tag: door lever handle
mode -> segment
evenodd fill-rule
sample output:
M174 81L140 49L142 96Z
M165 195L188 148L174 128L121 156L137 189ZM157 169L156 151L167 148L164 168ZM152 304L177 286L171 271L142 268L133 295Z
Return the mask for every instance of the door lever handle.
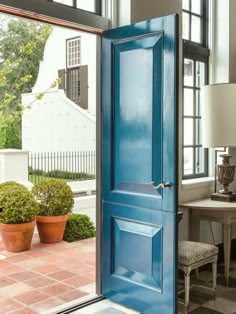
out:
M158 190L160 188L164 189L165 188L170 188L171 186L172 185L168 182L164 183L161 183L157 185L156 186L154 182L151 182L152 185L154 189Z

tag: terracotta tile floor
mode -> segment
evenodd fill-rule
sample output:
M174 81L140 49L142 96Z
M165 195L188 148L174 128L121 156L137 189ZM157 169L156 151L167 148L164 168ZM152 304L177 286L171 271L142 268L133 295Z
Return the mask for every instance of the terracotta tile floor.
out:
M17 314L23 313L25 314L51 312L57 308L58 309L79 303L94 296L95 294L95 238L71 243L63 242L55 244L44 244L39 242L38 234L34 234L31 250L19 253L11 253L6 251L0 239L0 314L14 313Z

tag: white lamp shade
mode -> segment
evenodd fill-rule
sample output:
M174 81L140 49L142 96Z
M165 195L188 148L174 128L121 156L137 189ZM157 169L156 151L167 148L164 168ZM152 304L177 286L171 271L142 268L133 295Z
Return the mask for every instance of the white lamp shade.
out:
M201 97L202 119L202 137L203 147L236 147L236 84L224 83L226 84L220 84L208 85L201 87Z

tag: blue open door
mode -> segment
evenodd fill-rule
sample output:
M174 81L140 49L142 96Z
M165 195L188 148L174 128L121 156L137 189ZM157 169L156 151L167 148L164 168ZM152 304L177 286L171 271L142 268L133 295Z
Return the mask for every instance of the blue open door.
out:
M176 313L176 281L177 237L176 225L177 209L177 139L178 135L177 126L177 45L178 41L177 34L178 25L176 15L163 17L103 32L102 77L102 160L102 193L102 294L106 297L146 314L158 313L167 314Z

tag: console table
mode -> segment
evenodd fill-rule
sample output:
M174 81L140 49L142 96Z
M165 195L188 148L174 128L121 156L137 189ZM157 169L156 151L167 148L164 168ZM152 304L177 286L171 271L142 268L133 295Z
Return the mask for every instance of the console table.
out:
M202 199L198 200L180 203L179 206L181 208L188 208L190 211L191 235L191 239L194 241L199 241L200 235L200 220L204 220L222 223L223 225L223 232L224 240L223 238L224 250L224 254L225 276L226 286L228 286L229 280L229 271L230 263L231 247L232 223L236 222L236 202L226 202L216 201L209 199Z

